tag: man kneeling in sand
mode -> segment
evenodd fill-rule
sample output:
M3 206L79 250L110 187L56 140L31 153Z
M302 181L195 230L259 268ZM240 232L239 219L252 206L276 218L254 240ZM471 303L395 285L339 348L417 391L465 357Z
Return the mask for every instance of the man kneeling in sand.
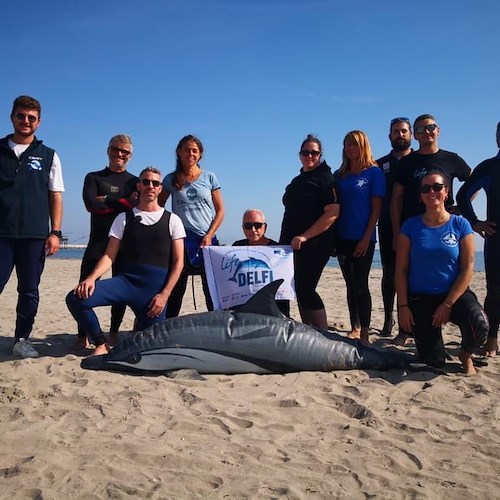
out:
M136 313L137 329L142 330L165 318L165 307L171 292L178 280L184 265L184 246L185 230L179 217L165 210L157 202L162 187L160 171L153 167L148 167L141 172L137 186L140 201L137 207L116 216L109 233L109 240L106 251L89 276L78 284L66 297L67 306L82 332L93 341L95 348L93 355L106 354L109 350L109 345L101 329L94 307L112 305L127 305ZM119 273L111 279L97 281L104 273L110 269L119 250L121 252L123 263Z

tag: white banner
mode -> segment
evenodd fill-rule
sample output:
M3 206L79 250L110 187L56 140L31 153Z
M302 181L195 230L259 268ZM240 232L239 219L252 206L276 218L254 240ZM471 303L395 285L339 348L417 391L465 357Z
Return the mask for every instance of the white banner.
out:
M215 309L226 309L244 303L259 290L266 285L277 279L285 279L284 283L280 287L276 295L276 299L295 300L293 256L293 251L290 245L274 246L215 246L203 247L203 257L209 289Z

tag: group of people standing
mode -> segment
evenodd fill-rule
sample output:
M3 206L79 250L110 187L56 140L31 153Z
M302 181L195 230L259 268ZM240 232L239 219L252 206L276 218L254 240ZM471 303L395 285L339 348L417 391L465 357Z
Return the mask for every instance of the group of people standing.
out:
M348 336L368 344L372 305L368 279L374 253L378 223L383 271L382 288L385 316L381 335L391 335L394 323L393 312L396 293L399 329L395 342L402 344L413 334L421 360L433 366L443 366L445 356L440 327L449 320L459 325L463 338L460 356L466 373L474 373L471 354L484 345L488 356L496 354L500 294L499 273L491 253L499 251L495 223L500 216L494 196L500 189L500 157L487 161L470 177L470 168L457 154L438 149L439 126L430 114L417 117L413 128L420 147L416 152L411 149L412 127L407 117L392 119L389 134L391 153L375 161L366 133L355 129L344 136L341 167L333 173L323 157L322 143L315 135L306 136L299 149L300 172L285 189L283 197L284 213L279 242L267 239L265 216L258 208L245 211L242 227L246 238L233 244L290 244L294 251L294 276L298 307L302 321L324 331L328 329L326 308L316 289L329 258L336 254L345 281L351 326ZM116 135L108 142L108 167L86 175L83 191L84 204L91 215L91 236L82 262L79 284L66 296L67 306L79 325L77 348L95 344L94 354L104 354L115 344L126 305L132 308L136 316L136 327L140 330L166 317L178 316L189 275L201 275L208 311L212 309L200 248L218 244L216 233L224 218L224 204L217 175L200 167L204 149L200 140L192 135L183 137L176 148L176 169L163 178L155 167L146 167L137 178L125 169L134 151L130 136ZM34 135L40 123L41 106L35 99L23 95L14 101L11 117L15 133L0 141L0 187L2 210L0 222L0 293L16 266L20 287L13 354L26 358L39 355L28 341L38 306L38 286L45 256L57 252L61 231L63 185L60 162L55 152L43 145ZM472 227L486 238L487 297L485 307L491 325L470 289L474 252ZM478 221L470 202L475 192L483 187L488 195L488 221ZM111 329L109 336L103 334L93 307L112 304ZM466 218L455 215L452 185L454 177L466 182L458 194L460 208ZM98 280L111 267L114 273L112 279ZM289 305L283 300L279 309L289 315ZM169 197L172 204L172 214L163 208ZM37 217L27 219L26 214L35 212Z

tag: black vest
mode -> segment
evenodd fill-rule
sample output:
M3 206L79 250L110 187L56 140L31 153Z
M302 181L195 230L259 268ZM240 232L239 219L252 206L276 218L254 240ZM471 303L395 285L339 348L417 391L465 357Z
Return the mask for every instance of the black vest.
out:
M44 239L48 236L49 210L49 194L48 185L50 170L53 162L54 150L44 146L40 140L35 139L19 159L8 145L9 136L0 140L0 237L25 238L37 238Z
M165 211L159 221L153 225L147 226L140 223L140 216L135 216L132 210L126 212L126 225L121 243L120 252L123 264L143 264L156 266L165 269L169 268L172 240L169 227L170 216L170 212Z

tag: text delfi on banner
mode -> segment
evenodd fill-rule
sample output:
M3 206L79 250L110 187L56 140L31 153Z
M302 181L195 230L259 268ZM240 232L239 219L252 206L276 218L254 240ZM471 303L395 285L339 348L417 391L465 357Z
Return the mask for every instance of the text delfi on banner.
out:
M259 290L276 279L284 279L284 283L280 287L276 295L277 300L295 300L293 257L293 251L290 245L274 246L209 246L202 249L207 280L211 296L215 309L227 309L244 303Z

